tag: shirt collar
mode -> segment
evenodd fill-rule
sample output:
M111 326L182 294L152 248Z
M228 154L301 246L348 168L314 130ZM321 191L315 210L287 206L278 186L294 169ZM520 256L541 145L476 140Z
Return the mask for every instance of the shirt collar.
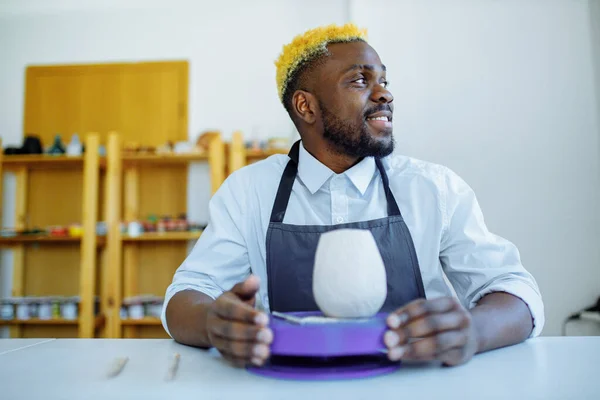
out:
M313 194L319 190L331 176L335 175L335 173L319 161L306 150L301 141L299 152L299 156L298 175L309 191ZM360 191L363 196L375 172L376 167L374 157L366 157L357 164L342 174L347 176L356 188Z

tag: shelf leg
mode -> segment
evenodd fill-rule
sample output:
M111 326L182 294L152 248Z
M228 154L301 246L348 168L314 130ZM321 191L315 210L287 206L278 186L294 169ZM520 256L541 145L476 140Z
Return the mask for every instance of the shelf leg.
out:
M95 301L97 246L96 228L98 209L99 163L99 138L97 134L88 134L87 139L84 166L83 191L82 219L83 233L81 248L80 296L81 300L80 307L79 338L93 338L95 331Z
M16 181L15 218L15 229L20 230L25 229L27 225L27 204L28 172L26 168L22 167L16 171ZM25 276L24 272L25 256L25 247L22 243L13 248L13 278L12 297L21 297L25 295ZM10 328L10 338L20 338L23 334L23 328L20 326L14 326Z
M122 246L120 229L121 213L121 195L122 171L120 139L117 133L109 133L107 149L107 164L106 177L107 181L106 192L106 219L108 232L107 233L107 266L106 289L107 299L105 299L106 327L106 336L109 338L119 338L121 329L120 318L121 294L121 278Z

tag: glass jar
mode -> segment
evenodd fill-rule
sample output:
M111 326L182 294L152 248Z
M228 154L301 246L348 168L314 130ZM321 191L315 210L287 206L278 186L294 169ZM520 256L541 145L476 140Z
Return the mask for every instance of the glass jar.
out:
M42 320L48 320L52 319L52 308L51 299L46 297L43 297L39 299L38 316L38 318Z
M78 317L78 297L72 297L66 299L61 305L61 312L62 318L69 320L76 320Z
M12 299L4 299L0 300L0 319L5 320L10 320L14 319L14 304Z
M19 320L28 320L30 319L29 308L28 299L26 298L21 298L17 300L16 305L16 318Z

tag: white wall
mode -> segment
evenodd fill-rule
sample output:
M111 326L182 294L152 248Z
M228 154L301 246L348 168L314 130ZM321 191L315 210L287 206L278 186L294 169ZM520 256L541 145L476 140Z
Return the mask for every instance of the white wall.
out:
M369 29L372 43L387 64L396 100L396 132L402 153L447 165L464 177L476 190L491 229L517 243L525 263L541 285L547 309L546 335L560 334L560 323L567 314L593 302L600 294L600 215L596 206L600 201L599 130L599 86L598 53L591 50L600 47L598 24L593 38L593 13L600 14L588 1L552 0L455 0L251 1L89 1L81 5L78 1L6 0L0 3L0 89L0 131L4 142L18 144L22 135L24 68L30 64L39 64L174 59L190 59L190 138L209 128L221 128L226 135L237 129L263 136L290 134L293 128L276 97L273 62L285 42L309 27L350 18ZM190 180L190 216L205 219L206 171L199 167ZM14 189L5 188L4 215L12 215ZM0 289L9 281L5 267Z
M600 37L592 38L590 9L587 1L460 0L446 1L413 1L355 0L351 17L370 29L370 40L387 66L396 104L395 131L401 152L449 166L462 176L476 191L491 230L514 241L519 247L524 264L536 277L545 300L547 320L544 335L559 334L562 320L566 315L596 301L600 293L600 189L598 100L594 88L593 46L600 47Z
M3 145L21 144L22 134L25 66L33 64L85 63L176 59L185 59L190 61L189 137L193 140L204 129L221 129L226 139L235 130L241 129L247 137L288 136L294 134L293 127L277 97L274 62L284 44L302 31L326 23L344 23L345 0L304 0L300 2L292 0L237 0L202 1L182 0L90 0L83 2L71 0L1 0L0 5L0 129ZM207 221L208 175L205 165L193 166L188 185L188 209L190 218L202 222ZM8 175L4 180L3 223L7 226L14 224L14 179ZM0 272L0 296L10 293L12 257L9 252L3 251Z

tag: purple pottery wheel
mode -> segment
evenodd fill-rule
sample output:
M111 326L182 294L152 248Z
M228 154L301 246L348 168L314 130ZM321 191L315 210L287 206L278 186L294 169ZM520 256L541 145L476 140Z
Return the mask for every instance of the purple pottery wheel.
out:
M271 347L272 356L268 364L259 368L255 367L247 368L250 372L265 376L283 379L306 380L351 379L370 377L390 373L400 368L400 363L389 361L381 350L385 348L383 336L387 328L385 320L387 314L381 313L367 320L349 321L321 324L297 324L276 317L270 316L270 324L274 337ZM296 316L322 316L317 312L297 312L289 314Z

